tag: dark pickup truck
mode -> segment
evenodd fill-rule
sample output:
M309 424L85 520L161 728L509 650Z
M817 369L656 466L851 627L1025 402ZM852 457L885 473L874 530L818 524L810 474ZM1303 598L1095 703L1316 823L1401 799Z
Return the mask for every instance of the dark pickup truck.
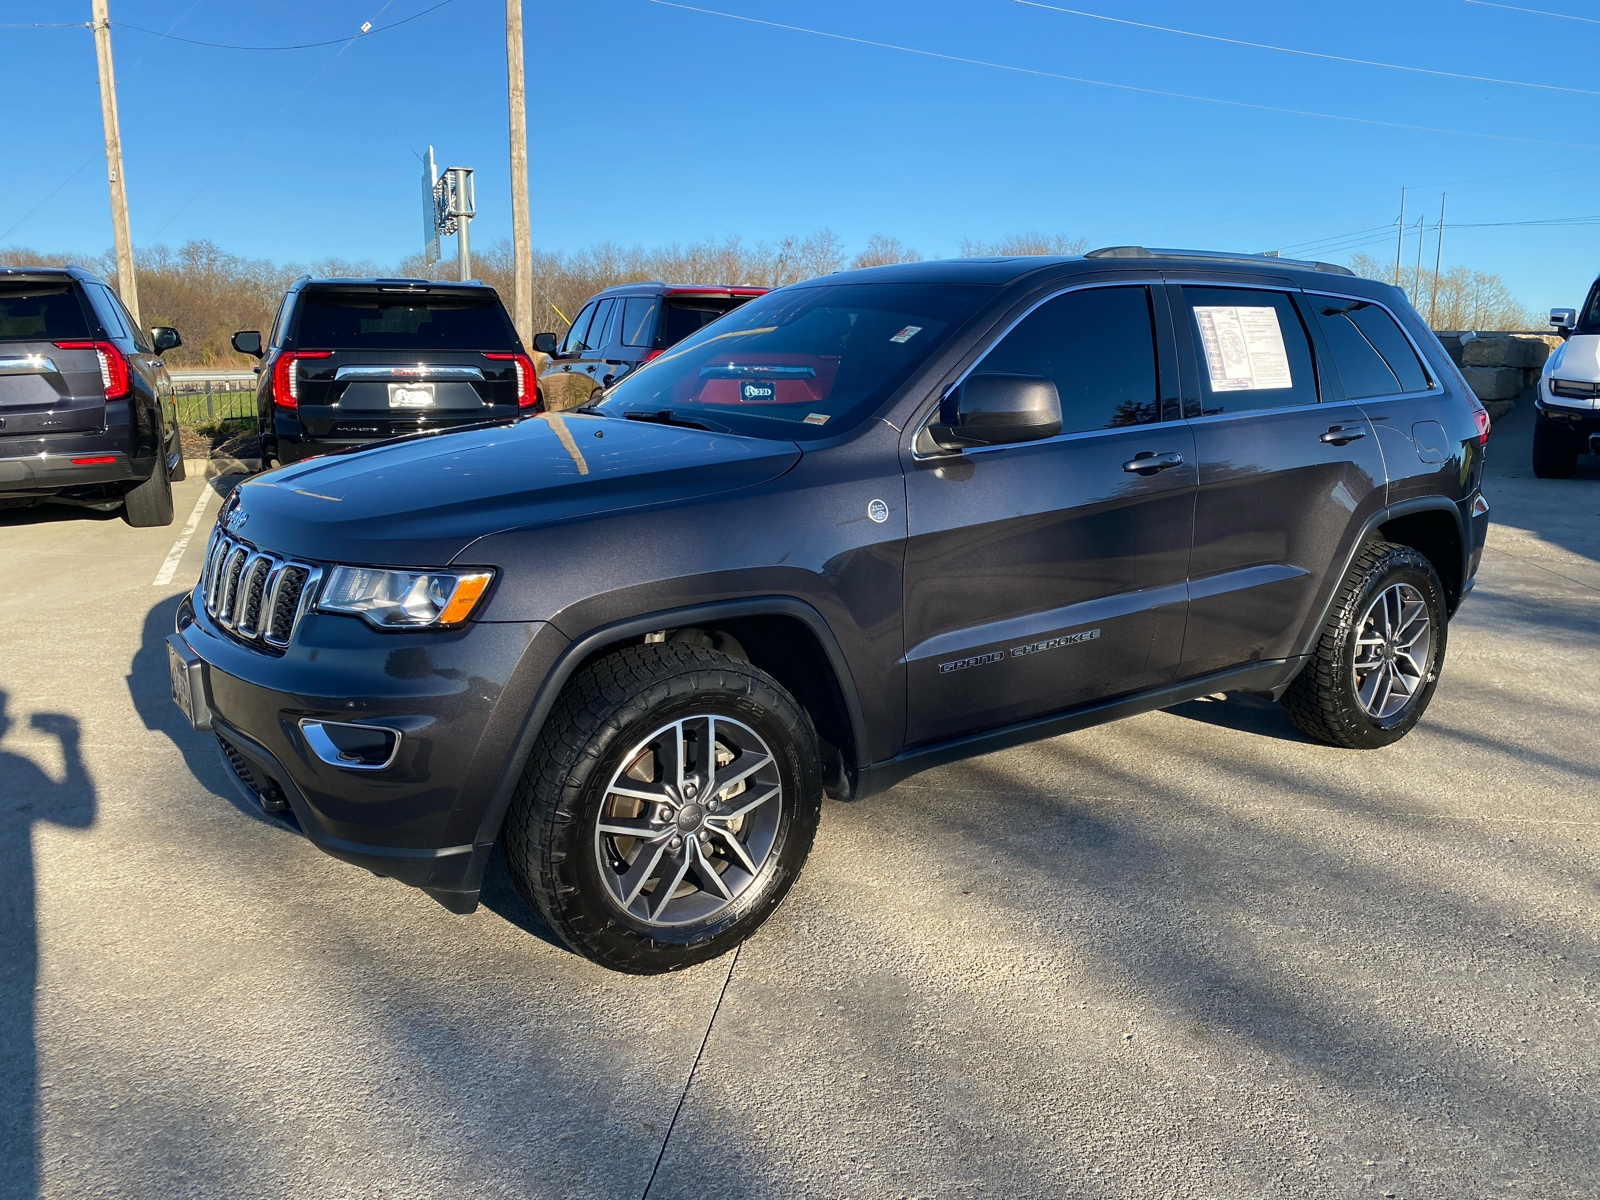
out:
M1425 711L1443 672L1449 619L1470 591L1485 541L1488 506L1480 490L1489 420L1449 359L1398 289L1336 268L1265 257L1119 247L1082 257L943 260L841 273L759 296L619 381L596 406L322 458L248 480L231 494L169 645L174 697L197 729L210 730L240 787L333 855L422 888L454 911L471 911L497 843L528 903L576 950L621 971L669 971L728 950L762 924L798 876L826 796L861 800L929 767L1225 691L1274 697L1306 734L1338 748L1377 749L1405 736Z
M181 344L177 330L159 326L145 336L107 282L80 267L58 268L0 268L0 508L28 507L50 501L107 510L122 509L129 524L144 527L169 525L173 519L171 482L185 477L173 386L161 355Z

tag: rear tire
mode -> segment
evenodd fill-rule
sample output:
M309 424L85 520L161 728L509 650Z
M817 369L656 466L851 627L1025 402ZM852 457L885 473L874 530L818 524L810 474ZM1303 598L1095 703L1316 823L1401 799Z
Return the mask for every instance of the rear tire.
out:
M167 453L164 443L157 454L154 468L149 478L129 490L124 496L124 519L131 526L140 528L169 526L174 520L173 499L167 465Z
M541 732L502 830L502 846L513 880L526 901L574 950L601 965L632 974L653 974L681 969L730 951L763 924L788 892L808 855L820 815L822 785L815 734L806 712L771 677L750 664L709 649L671 643L626 647L588 665L568 684Z
M1334 610L1308 662L1280 700L1289 719L1307 735L1328 744L1353 749L1379 748L1399 740L1414 727L1431 700L1445 656L1447 620L1443 591L1433 564L1415 548L1384 542L1372 542L1363 549L1345 577Z
M1536 477L1550 479L1564 479L1572 477L1576 470L1578 449L1573 438L1568 432L1555 428L1549 420L1536 417L1533 434L1532 453L1532 466Z

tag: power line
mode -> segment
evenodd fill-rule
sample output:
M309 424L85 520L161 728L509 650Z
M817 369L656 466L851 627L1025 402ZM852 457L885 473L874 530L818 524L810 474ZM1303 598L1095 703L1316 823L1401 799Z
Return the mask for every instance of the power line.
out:
M1600 97L1600 91L1474 75L1377 61L1284 47L1163 26L1042 3L1037 0L1012 0L1022 5L1111 23L1227 44L1331 61L1463 80Z
M1600 24L1600 20L1564 13L1547 11L1515 6L1499 3L1494 3L1489 0L1463 0L1464 3L1535 15L1564 19L1592 24Z
M947 54L786 24L679 3L674 0L646 0L653 4L784 30L970 65L975 65L1038 77L1102 87L1123 91L1253 110L1339 121L1417 132L1424 132L1502 141L1600 151L1600 145L1559 142L1515 136L1425 126L1302 110L1174 92L1086 78Z
M440 2L411 16L388 25L364 29L355 34L318 42L288 45L260 46L216 43L180 37L121 22L112 22L114 26L144 33L160 38L208 48L249 51L289 51L316 48L350 42L408 24L430 13L455 2L455 0L440 0Z

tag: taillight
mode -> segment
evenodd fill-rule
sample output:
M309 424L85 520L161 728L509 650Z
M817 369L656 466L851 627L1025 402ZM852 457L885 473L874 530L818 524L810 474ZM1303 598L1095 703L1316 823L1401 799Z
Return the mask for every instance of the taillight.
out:
M641 365L649 362L664 353L664 349L653 349L647 353L641 361Z
M1479 408L1474 413L1478 431L1478 438L1480 447L1484 447L1488 444L1491 428L1491 423L1489 415L1485 409Z
M519 353L486 353L483 357L495 361L511 361L515 366L517 390L517 403L519 408L531 408L537 404L537 393L535 385L535 371L531 359L526 355Z
M292 410L298 408L298 372L295 365L301 359L319 359L331 357L331 352L321 351L287 352L280 355L273 367L273 387L274 401L278 406Z
M111 342L85 341L54 342L59 349L93 349L97 355L105 398L111 400L122 398L128 395L131 389L129 367L127 360L120 350Z

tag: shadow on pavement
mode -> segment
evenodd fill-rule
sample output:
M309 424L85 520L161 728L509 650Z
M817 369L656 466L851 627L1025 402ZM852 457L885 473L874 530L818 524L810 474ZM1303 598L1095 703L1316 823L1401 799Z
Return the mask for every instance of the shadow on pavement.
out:
M240 812L273 827L289 829L284 823L271 817L244 796L228 776L220 760L214 738L192 729L172 700L165 637L175 630L175 615L183 596L173 596L160 601L146 615L139 649L133 658L126 681L132 702L146 728L166 735L182 754L188 771L214 795L225 800Z
M1279 704L1262 698L1230 692L1221 698L1206 697L1174 706L1163 711L1191 720L1237 731L1304 744L1314 744L1312 740L1302 733L1291 723Z
M38 1081L35 1000L38 970L38 947L32 824L44 822L71 829L87 829L96 818L96 790L81 758L79 725L72 717L54 713L35 713L27 720L32 729L59 741L66 771L59 783L30 758L0 748L0 1173L7 1194L30 1198L38 1194L38 1131L35 1115ZM18 721L7 712L8 694L0 689L0 743Z

